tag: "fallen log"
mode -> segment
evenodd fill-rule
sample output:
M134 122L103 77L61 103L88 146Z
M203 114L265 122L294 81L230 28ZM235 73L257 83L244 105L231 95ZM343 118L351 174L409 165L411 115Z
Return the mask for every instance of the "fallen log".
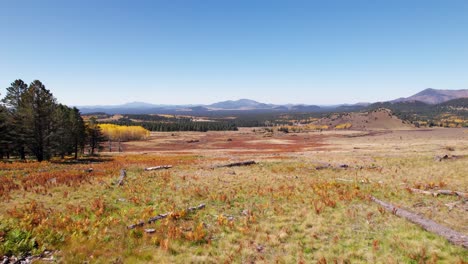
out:
M215 166L215 168L230 167L243 166L247 166L251 165L256 164L256 162L252 160L248 161L240 162L230 163L228 164Z
M419 193L421 194L437 196L440 195L451 195L458 196L464 198L468 198L468 194L463 192L448 190L441 190L429 191L418 189L412 188L408 188L411 192L415 193Z
M118 181L117 184L117 185L122 186L123 186L125 177L126 177L126 170L124 169L123 168L120 172L120 176Z
M324 163L315 167L316 170L329 169L347 169L351 167L347 164L342 164L334 165L326 163Z
M157 215L157 216L149 218L147 222L146 223L150 224L162 219L166 218L174 212L168 212L166 213ZM191 212L205 208L206 206L205 204L201 204L195 207L190 207L186 209L186 212ZM144 221L140 221L140 222L128 226L127 228L129 229L133 229L137 227L141 227L145 225L145 223Z
M324 163L324 164L319 165L315 167L316 170L320 170L325 169L332 168L332 165L328 163Z
M451 243L455 245L463 246L464 248L468 248L468 236L451 229L447 227L441 225L429 219L423 217L419 215L395 206L391 204L382 201L372 196L369 198L374 202L378 204L387 210L398 216L406 219L413 223L418 225L428 232L434 233L443 237L447 239Z
M158 166L145 168L145 171L159 170L164 169L169 169L173 167L172 165L160 165L162 166Z

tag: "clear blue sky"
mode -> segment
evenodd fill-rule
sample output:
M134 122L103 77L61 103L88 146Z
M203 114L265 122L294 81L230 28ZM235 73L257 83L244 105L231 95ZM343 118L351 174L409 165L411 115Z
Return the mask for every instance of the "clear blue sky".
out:
M39 78L63 104L74 105L117 104L133 101L142 101L160 104L210 103L222 100L248 98L270 103L293 103L326 104L387 100L410 95L429 87L441 89L468 89L468 0L331 0L309 1L240 0L94 1L0 0L0 94L15 79L20 78L28 82Z

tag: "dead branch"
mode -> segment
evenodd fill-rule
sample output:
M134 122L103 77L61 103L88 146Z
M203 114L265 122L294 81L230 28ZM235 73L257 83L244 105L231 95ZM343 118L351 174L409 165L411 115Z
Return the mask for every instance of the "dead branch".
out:
M340 178L335 178L336 181L349 182L355 182L353 180Z
M162 166L158 166L145 168L145 171L159 170L164 169L169 169L173 167L172 165L160 165Z
M256 162L252 160L248 161L240 162L230 163L228 164L215 166L215 168L229 167L242 166L247 166L251 165L256 164Z
M446 154L442 156L436 156L435 155L434 160L440 162L444 160L454 160L466 157L467 156L460 155L462 156L454 155L448 155Z
M157 215L157 216L149 218L147 222L149 224L153 223L162 219L166 218L174 212L168 212L166 213ZM186 209L186 212L191 212L205 208L206 206L205 204L201 204L195 207L190 207ZM127 228L129 229L133 229L137 227L141 227L145 225L145 223L144 221L140 221L140 222L128 226Z
M468 194L466 193L461 192L457 191L447 190L438 190L436 191L438 194L445 195L454 195L464 198L468 198Z
M345 182L355 183L368 184L373 183L373 181L370 181L370 180L366 178L351 180L351 179L335 178L336 181L340 181ZM380 180L379 183L381 183Z
M117 185L122 186L123 186L125 177L126 177L126 170L124 169L123 168L120 172L120 176L118 181L117 184Z
M332 167L332 165L328 163L322 163L322 164L315 167L316 171L317 170L327 169Z
M451 195L458 196L464 198L468 198L468 194L463 192L448 190L441 190L429 191L418 189L412 188L408 188L411 192L416 193L418 193L428 195L432 195L436 197L436 196L441 195Z
M437 234L445 238L450 242L455 245L459 245L465 247L463 248L468 248L468 236L441 225L429 219L423 217L419 215L408 211L401 208L396 207L391 204L382 201L375 198L376 197L370 196L371 200L384 208L389 211L398 216L406 219L413 223L417 224L425 230L429 232Z
M329 163L319 163L321 164L315 167L316 170L331 169L350 169L351 167L347 164L339 164L333 165Z
M435 161L439 161L439 162L445 159L447 159L450 157L448 155L445 155L441 156L435 156L434 159Z
M144 231L149 234L153 233L157 230L153 229L145 229Z
M466 204L466 200L461 200L459 201L458 201L450 203L445 204L445 206L447 206L449 211L453 210L453 208L458 207L460 205L465 205L461 208L468 212L468 208L467 208L465 204Z
M408 188L408 190L412 193L418 193L422 194L429 195L437 196L439 194L432 192L419 189L412 188Z

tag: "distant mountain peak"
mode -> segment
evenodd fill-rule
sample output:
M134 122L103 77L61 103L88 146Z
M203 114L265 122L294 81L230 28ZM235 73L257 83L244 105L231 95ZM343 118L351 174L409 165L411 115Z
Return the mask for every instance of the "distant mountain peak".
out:
M154 107L155 105L150 103L135 101L133 102L126 103L120 106L123 107L136 108L147 107Z
M468 89L456 90L446 90L430 88L427 88L409 97L404 98L404 97L396 99L397 100L389 101L394 103L398 102L419 101L430 104L437 104L445 102L451 100L455 99L468 97Z
M264 108L270 108L271 106L267 104L261 103L254 100L248 99L240 99L236 100L229 100L216 103L209 105L209 107L219 109L242 109L257 108L255 109Z

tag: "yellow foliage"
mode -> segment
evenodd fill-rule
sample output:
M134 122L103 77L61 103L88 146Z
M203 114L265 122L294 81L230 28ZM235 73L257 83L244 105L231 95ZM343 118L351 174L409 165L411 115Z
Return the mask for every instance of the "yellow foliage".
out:
M103 134L110 140L115 141L142 140L148 138L151 132L140 126L123 126L111 124L100 124L99 126Z
M348 129L353 125L350 123L342 123L344 124L339 124L335 126L335 129Z

